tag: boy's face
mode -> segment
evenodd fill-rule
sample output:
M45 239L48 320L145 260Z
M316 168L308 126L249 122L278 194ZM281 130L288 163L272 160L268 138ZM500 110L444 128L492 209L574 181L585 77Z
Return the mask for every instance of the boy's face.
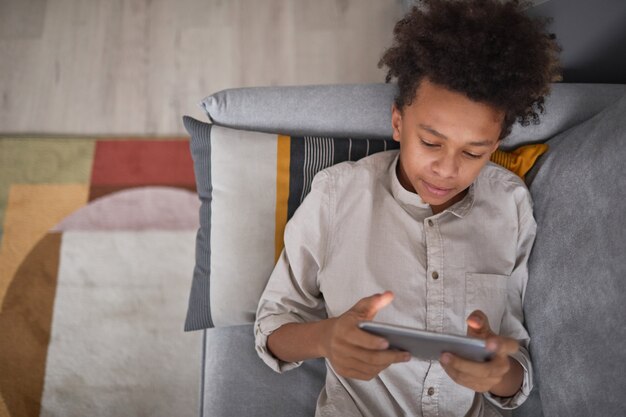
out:
M417 89L417 94L411 105L405 106L402 112L393 105L392 116L393 138L400 143L400 158L397 171L398 179L405 189L418 194L432 209L435 214L444 210L464 197L467 189L472 183L498 146L504 112L485 104L472 101L466 96L432 83L425 77Z

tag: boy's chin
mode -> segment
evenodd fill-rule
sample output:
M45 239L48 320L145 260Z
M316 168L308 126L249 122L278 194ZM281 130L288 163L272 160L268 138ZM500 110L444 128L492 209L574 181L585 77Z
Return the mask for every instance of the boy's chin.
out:
M450 194L443 197L431 196L433 195L426 196L426 198L422 197L422 200L429 205L438 212L443 210L453 205L464 198L466 194L466 189L456 193L456 190L450 192Z

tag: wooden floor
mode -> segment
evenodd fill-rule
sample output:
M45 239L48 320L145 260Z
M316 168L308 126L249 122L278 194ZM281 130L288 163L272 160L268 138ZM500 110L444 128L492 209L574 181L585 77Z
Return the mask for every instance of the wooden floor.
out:
M402 16L408 0L0 0L0 134L141 135L184 135L181 118L185 114L206 119L197 104L201 98L222 89L246 86L339 83L384 82L384 72L376 65L383 51L391 42L394 23Z

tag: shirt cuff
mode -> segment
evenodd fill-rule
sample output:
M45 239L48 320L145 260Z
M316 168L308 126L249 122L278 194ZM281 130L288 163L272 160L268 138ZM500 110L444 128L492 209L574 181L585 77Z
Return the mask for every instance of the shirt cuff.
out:
M282 373L300 366L304 362L285 362L275 357L267 347L267 342L268 338L272 333L283 325L300 321L289 315L277 315L265 317L262 322L255 323L255 347L258 355L274 372Z
M516 394L510 397L501 397L487 392L482 394L489 402L501 409L505 409L509 410L514 409L522 405L528 397L533 387L533 376L532 365L530 361L530 357L526 349L520 346L519 352L509 355L520 363L524 370L524 375L522 385Z

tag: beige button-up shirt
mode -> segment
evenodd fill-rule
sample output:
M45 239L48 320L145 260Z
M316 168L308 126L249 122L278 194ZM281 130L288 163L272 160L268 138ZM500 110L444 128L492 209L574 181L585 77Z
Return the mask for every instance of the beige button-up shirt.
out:
M363 297L389 290L395 293L394 301L378 313L374 320L438 332L466 335L466 317L477 308L484 311L494 332L520 340L522 348L514 357L525 369L523 386L515 396L506 399L477 393L454 382L437 361L424 361L413 358L410 362L392 365L369 382L339 377L327 360L326 384L318 399L316 416L499 416L499 409L515 408L525 400L532 387L532 368L527 349L529 337L523 323L522 305L527 281L527 261L535 236L536 228L529 191L518 176L499 166L488 163L470 187L465 198L437 215L415 194L402 188L396 174L399 150L373 154L359 161L338 164L319 172L314 179L311 190L285 228L285 246L260 301L255 325L256 349L261 358L278 373L300 365L279 361L267 350L267 337L281 325L292 322L310 322L341 315Z

